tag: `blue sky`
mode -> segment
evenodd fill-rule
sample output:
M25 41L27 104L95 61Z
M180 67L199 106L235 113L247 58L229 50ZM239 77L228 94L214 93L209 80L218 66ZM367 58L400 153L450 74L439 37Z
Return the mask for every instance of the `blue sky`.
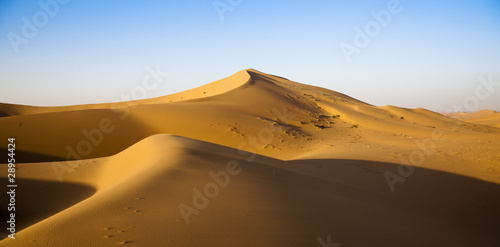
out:
M217 11L212 0L136 1L129 0L101 1L53 0L31 1L0 1L0 102L35 105L66 105L88 103L113 102L139 84L148 72L147 67L158 67L169 74L155 90L147 91L146 97L155 97L190 89L233 74L242 69L253 68L300 82L332 89L375 105L393 105L413 108L422 107L437 111L446 111L474 95L480 83L479 77L492 75L494 82L500 81L500 2L493 0L441 1L423 0L401 0L367 1L340 0L296 1L226 0L214 1L227 10L223 12ZM492 92L481 90L483 96L471 109L478 110L488 108L500 111L500 85ZM372 29L368 45L356 46L357 28L365 34ZM349 44L360 52L351 54L349 62L341 48L341 44ZM373 16L373 12L390 14L390 20L382 24ZM23 34L26 25L34 25L38 30L31 38ZM13 37L20 37L26 43L13 42ZM390 6L398 6L398 13L391 13Z

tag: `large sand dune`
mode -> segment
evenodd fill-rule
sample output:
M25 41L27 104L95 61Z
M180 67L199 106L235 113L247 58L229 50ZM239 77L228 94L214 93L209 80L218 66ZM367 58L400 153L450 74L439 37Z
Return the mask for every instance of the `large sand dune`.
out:
M18 181L17 233L15 240L7 238L0 242L0 246L112 246L123 244L136 246L324 246L328 239L343 246L500 246L500 214L500 128L465 122L423 109L409 109L392 106L376 107L334 91L302 84L254 70L243 70L232 76L182 93L151 99L129 102L61 107L37 107L0 104L0 138L15 137ZM6 180L7 164L1 164L0 177ZM2 197L2 206L7 204L7 197ZM6 209L2 207L2 217L7 215Z

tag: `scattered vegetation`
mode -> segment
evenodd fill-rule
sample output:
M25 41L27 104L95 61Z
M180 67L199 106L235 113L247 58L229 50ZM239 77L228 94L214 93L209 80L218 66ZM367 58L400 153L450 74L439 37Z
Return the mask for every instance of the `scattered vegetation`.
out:
M307 124L307 122L303 121L299 121L300 124Z
M405 116L400 116L400 120L401 118L403 121L404 117Z
M327 127L321 124L315 124L314 126L319 129L323 129Z
M359 124L354 124L350 127L353 128L358 128L359 126Z

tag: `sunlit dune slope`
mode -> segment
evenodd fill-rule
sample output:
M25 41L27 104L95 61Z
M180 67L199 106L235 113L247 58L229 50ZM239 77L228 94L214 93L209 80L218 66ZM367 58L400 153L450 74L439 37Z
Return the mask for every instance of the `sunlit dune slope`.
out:
M448 116L456 119L475 124L487 125L495 127L500 128L500 113L492 110L483 110L472 113L466 113L464 112L448 114Z
M149 99L138 100L123 102L92 104L68 106L54 107L44 107L12 104L0 103L0 117L23 115L39 114L57 112L63 112L84 110L107 109L113 109L125 107L134 107L137 105L144 104L167 103L193 99L207 97L223 93L238 87L250 80L250 77L246 71L241 71L231 76L190 90L189 90L165 96Z

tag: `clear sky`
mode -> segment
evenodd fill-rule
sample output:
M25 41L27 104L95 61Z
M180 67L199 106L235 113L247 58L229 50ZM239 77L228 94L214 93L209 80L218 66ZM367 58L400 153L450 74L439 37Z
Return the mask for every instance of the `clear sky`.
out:
M176 0L160 1L116 0L104 1L52 0L30 1L0 0L0 102L35 105L63 105L117 101L122 94L129 94L148 74L148 66L169 73L155 90L148 90L146 97L155 97L186 90L226 77L243 69L252 68L303 83L329 88L375 105L393 105L412 108L421 107L441 112L465 103L477 110L488 108L500 111L500 87L481 88L479 77L492 75L493 81L500 83L500 0L464 0L458 1L414 0L319 0L315 1L213 0Z

